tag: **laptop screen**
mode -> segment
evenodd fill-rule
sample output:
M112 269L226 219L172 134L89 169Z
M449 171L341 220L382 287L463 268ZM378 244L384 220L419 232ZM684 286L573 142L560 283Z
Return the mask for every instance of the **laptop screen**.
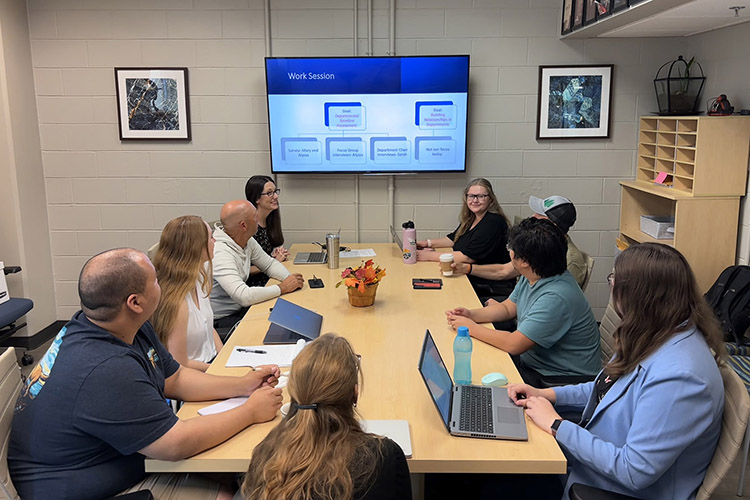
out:
M429 330L427 330L425 336L422 353L419 365L419 369L422 376L434 402L447 428L450 416L452 391L453 383L448 371L439 353Z
M390 231L394 240L394 241L398 246L401 249L403 249L403 244L401 238L396 231L392 225L390 227Z

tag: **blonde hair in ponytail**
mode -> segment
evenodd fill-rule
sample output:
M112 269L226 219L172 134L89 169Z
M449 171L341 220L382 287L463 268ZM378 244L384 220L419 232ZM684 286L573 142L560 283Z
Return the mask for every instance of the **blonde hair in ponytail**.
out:
M374 473L381 458L381 439L373 435L364 433L359 425L354 406L361 377L358 360L350 343L344 338L328 332L309 344L294 360L289 377L288 388L292 403L289 413L255 449L242 488L244 498L254 500L305 500L313 498L323 500L351 500L356 487L361 487L374 479ZM296 405L317 405L317 409L298 409Z

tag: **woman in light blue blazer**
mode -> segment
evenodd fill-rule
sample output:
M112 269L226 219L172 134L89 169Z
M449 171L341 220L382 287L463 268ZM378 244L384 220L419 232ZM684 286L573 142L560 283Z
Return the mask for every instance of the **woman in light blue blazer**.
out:
M713 314L700 293L689 264L678 251L666 245L647 243L631 246L616 259L614 273L610 277L613 301L623 322L615 332L616 353L594 382L548 389L537 389L524 384L511 384L508 389L509 396L525 410L536 425L555 436L569 460L569 473L563 498L567 500L570 484L581 483L646 499L694 499L718 443L723 407L723 385L717 364L724 353L721 330ZM563 420L558 413L563 407L584 410L581 423Z

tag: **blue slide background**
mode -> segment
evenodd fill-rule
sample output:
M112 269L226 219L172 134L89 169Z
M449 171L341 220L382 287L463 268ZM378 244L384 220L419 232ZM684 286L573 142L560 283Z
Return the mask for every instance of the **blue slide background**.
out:
M468 67L468 56L442 57L368 58L266 58L272 169L277 173L302 172L390 172L465 171ZM415 115L418 103L423 102L452 102L456 109L452 128L420 128ZM362 126L346 130L326 126L326 106L334 103L360 103L364 109ZM330 140L337 137L362 139L365 157L351 163L332 162L326 144L340 145L353 143ZM380 138L404 138L396 147L409 152L389 163L383 156L373 155L371 138L376 138L374 145L384 145L386 141L376 141ZM288 142L296 138L316 138L320 149L303 158L294 154L281 154L282 139L291 147L307 147L311 142ZM450 147L442 161L428 162L424 153L419 163L416 149L418 136L424 147ZM290 73L307 75L304 79L289 78ZM441 141L424 140L431 136L441 137ZM319 78L310 78L311 73ZM326 80L325 75L334 75Z

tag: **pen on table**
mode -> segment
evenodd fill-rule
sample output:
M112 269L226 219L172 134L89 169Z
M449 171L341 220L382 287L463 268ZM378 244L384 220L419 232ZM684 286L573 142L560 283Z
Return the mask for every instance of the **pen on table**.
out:
M263 350L252 349L248 349L239 347L235 347L236 351L241 352L249 353L262 354L267 354L267 351Z

